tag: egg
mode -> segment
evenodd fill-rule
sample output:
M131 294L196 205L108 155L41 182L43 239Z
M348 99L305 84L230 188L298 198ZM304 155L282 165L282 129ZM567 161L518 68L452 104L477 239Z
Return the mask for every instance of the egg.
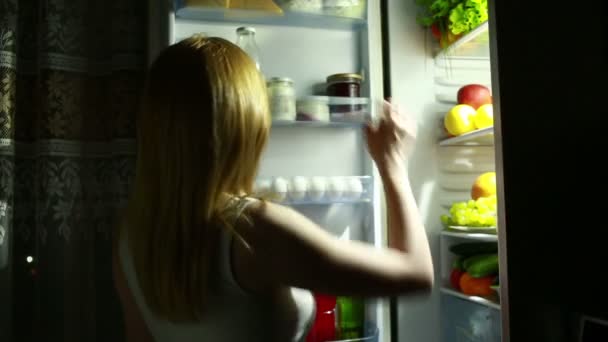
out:
M308 190L308 179L304 177L298 176L294 176L291 180L289 184L289 197L293 200L301 200L305 198Z
M310 180L308 193L310 198L313 200L321 200L325 195L327 184L326 179L323 177L312 177Z
M278 177L274 179L272 186L272 191L273 193L279 201L283 201L286 197L288 189L288 182L285 178L279 177Z
M270 193L272 190L272 180L268 179L258 179L260 180L256 180L254 187L254 194L258 195L262 195Z
M355 177L351 177L347 179L346 184L346 195L351 199L356 199L360 198L363 192L363 187L362 183L360 179Z
M345 184L342 178L338 177L332 177L329 181L327 187L327 194L330 199L334 200L338 200L342 197L345 190Z

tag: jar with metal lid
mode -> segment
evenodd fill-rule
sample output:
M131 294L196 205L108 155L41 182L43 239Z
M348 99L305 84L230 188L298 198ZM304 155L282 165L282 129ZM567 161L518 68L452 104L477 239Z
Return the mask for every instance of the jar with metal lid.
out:
M362 76L354 73L342 73L328 76L327 79L327 86L326 91L328 96L357 98L361 96L360 90L362 81ZM362 110L361 105L356 104L343 104L331 106L330 110L334 113L354 113Z
M352 73L343 73L331 75L327 77L327 87L326 91L328 96L349 97L361 97L360 90L362 80L362 76L358 74Z
M293 86L293 80L286 77L273 77L267 81L267 84L270 110L273 120L288 120L292 121L296 119L296 101L295 90Z

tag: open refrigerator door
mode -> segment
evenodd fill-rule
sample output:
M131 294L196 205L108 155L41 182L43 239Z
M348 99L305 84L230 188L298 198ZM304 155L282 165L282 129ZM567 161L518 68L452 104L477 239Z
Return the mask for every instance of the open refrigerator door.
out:
M259 69L267 81L272 119L270 138L263 155L256 183L256 193L263 194L273 201L291 206L336 236L368 242L379 247L386 246L386 236L381 181L364 144L362 124L375 116L382 98L382 56L379 6L377 2L361 0L289 1L275 1L283 13L262 13L256 9L226 8L224 2L202 6L196 0L167 2L158 0L167 10L151 13L151 21L157 25L151 28L150 59L154 58L163 47L196 34L220 37L235 43L247 40L246 52L258 62ZM384 299L363 300L349 297L328 298L316 293L317 306L327 313L314 331L325 336L322 340L309 336L307 341L390 341L389 308ZM333 321L333 333L327 334L327 320ZM238 40L236 34L247 35L246 39Z
M431 6L439 1L389 1L390 84L393 98L406 107L419 123L419 134L416 150L409 164L410 178L425 221L432 248L436 272L436 287L430 302L404 298L399 304L399 341L484 341L497 342L501 340L501 313L498 256L496 173L493 121L492 86L489 29L487 19L464 32L454 35L450 21L458 20L458 11L469 4L462 0L460 7L439 21L443 32L438 32L437 27L424 28L419 17L421 4ZM423 330L418 327L430 325L436 328Z

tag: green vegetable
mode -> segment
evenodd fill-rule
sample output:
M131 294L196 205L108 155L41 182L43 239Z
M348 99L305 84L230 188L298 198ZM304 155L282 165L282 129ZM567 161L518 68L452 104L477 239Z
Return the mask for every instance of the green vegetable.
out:
M459 256L455 258L452 264L452 269L463 269L463 258Z
M488 254L497 253L498 249L497 243L493 242L467 242L469 243L464 243L453 245L449 247L450 252L463 257L469 257L474 255L483 254Z
M466 33L488 20L488 7L487 0L415 0L421 11L417 19L419 24L425 27L429 27L436 23L443 35L448 29L452 34L457 35Z
M476 278L480 278L497 274L499 265L498 264L498 254L485 254L471 257L465 260L464 263L465 270L469 273L471 277Z

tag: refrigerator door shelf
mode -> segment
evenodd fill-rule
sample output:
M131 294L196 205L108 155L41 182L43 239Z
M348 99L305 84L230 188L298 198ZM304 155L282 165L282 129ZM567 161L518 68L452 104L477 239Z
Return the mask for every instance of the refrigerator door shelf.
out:
M320 176L303 177L305 176L282 177L278 176L276 177L261 178L256 181L254 188L254 195L262 197L274 202L292 205L321 205L344 204L371 203L371 193L372 181L370 176L328 176L324 177Z
M379 330L376 325L370 322L366 322L364 331L365 329L364 335L365 333L366 337L351 339L333 340L327 342L378 342L379 340Z

